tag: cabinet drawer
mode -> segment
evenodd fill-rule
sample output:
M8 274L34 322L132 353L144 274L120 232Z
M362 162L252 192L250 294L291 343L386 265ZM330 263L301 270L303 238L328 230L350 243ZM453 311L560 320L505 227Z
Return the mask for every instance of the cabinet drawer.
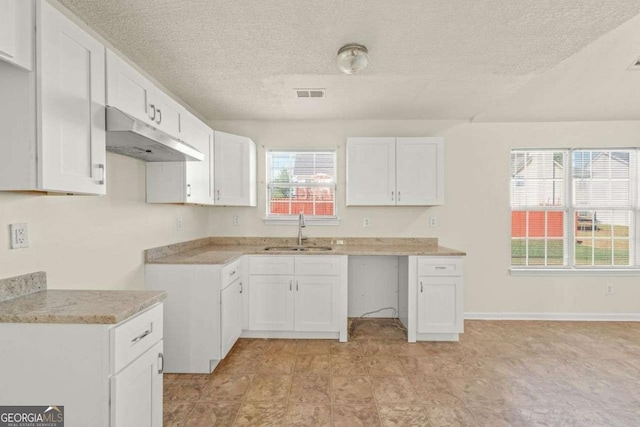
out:
M225 289L229 285L241 276L241 260L237 260L226 265L222 268L222 278L221 289Z
M457 257L453 258L447 257L434 257L432 258L422 258L418 259L418 276L462 276L462 259Z
M249 274L253 275L257 274L264 275L290 275L294 274L294 258L290 256L257 256L249 258Z
M117 325L111 329L111 341L113 353L112 373L116 373L146 351L163 338L163 306L160 304L128 320Z
M296 275L330 276L335 276L339 275L340 261L340 257L322 256L299 256L295 258L295 271Z

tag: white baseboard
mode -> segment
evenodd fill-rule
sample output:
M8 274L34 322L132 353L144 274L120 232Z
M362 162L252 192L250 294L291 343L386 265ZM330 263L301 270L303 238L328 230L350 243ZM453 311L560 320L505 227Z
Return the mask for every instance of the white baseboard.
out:
M532 313L510 312L466 312L463 317L467 320L536 320L559 321L640 321L640 313Z

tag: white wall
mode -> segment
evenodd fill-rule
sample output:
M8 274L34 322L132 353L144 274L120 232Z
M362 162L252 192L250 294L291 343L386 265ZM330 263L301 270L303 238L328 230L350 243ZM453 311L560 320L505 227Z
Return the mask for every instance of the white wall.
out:
M512 277L509 273L510 254L509 161L511 148L560 147L616 147L637 146L640 139L640 122L602 122L477 124L436 121L302 121L280 122L252 121L223 121L210 123L214 129L251 136L258 146L259 191L257 208L217 208L210 211L209 233L214 235L251 236L296 236L295 227L265 225L261 220L265 213L264 168L265 148L338 148L338 212L341 222L339 226L308 226L305 231L308 236L399 236L438 237L442 245L466 251L468 255L465 261L465 311L472 313L640 313L640 283L637 277L597 277L591 276L569 277ZM444 136L446 152L445 206L429 208L365 207L345 207L344 144L347 136ZM614 296L605 296L605 283L614 284ZM429 216L437 216L438 228L428 227ZM371 218L371 227L362 227L363 216ZM240 226L232 226L233 215L240 216Z
M34 194L0 192L0 279L41 270L47 271L49 289L144 289L144 272L143 249L207 236L208 212L206 208L175 205L146 205L145 200L145 163L131 158L108 153L107 162L107 196L51 196ZM9 224L28 222L30 237L30 248L9 250ZM185 221L183 231L176 231L176 220L179 216Z

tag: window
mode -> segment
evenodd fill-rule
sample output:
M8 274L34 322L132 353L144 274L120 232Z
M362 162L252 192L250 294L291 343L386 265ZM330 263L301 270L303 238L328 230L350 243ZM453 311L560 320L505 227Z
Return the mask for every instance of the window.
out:
M273 219L296 218L301 211L309 218L326 219L336 219L335 197L336 185L336 153L332 151L292 151L274 150L267 152L267 217Z
M638 206L637 200L638 186L637 150L576 149L572 150L514 150L511 154L511 263L513 267L581 269L638 267L635 251L636 245Z

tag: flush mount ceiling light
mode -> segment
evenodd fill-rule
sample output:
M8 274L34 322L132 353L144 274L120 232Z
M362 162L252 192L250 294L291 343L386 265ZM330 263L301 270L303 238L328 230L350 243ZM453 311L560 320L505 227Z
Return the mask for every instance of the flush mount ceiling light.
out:
M339 49L337 57L337 66L340 71L346 74L354 74L364 69L368 64L368 51L365 46L353 43L352 44L348 44Z

